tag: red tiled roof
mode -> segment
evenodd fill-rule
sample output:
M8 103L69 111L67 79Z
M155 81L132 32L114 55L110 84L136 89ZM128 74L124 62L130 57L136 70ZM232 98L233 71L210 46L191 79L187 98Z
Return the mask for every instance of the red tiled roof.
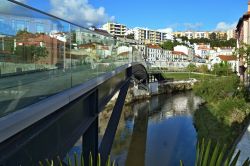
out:
M159 49L160 49L162 48L158 45L152 45L151 44L147 45L148 48Z
M83 44L79 45L79 49L80 48L88 49L87 48L95 49L96 47L93 43L89 43L87 44Z
M109 50L109 47L107 46L102 46L101 49L104 50Z
M117 55L119 56L128 56L129 54L129 52L123 52L119 54Z
M210 50L208 47L204 46L199 46L198 49L201 50Z
M179 51L172 51L172 54L179 55L183 55L188 56L184 53Z
M202 59L202 57L198 55L194 55L194 57Z
M238 59L234 56L230 55L219 55L218 57L223 61L234 61Z

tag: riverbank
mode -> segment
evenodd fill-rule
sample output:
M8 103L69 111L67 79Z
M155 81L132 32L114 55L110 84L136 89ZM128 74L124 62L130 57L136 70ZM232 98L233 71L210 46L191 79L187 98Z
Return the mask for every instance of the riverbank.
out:
M246 127L249 123L250 117L250 106L247 100L247 95L246 91L243 86L240 86L238 78L233 76L231 77L224 78L206 80L202 81L198 84L194 86L194 90L195 94L202 97L206 102L199 111L195 112L194 119L195 126L198 132L198 137L199 139L203 138L210 139L214 142L219 142L227 145L229 151L233 147L235 147L244 133Z
M179 92L188 91L192 90L192 89L194 85L195 81L191 80L187 81L187 80L183 81L165 82L160 83L156 82L152 83L150 83L147 90L145 89L139 88L139 86L137 85L133 85L135 86L129 88L125 101L125 105L128 105L139 101L146 100L150 99L151 97L163 94L171 94ZM117 93L110 101L107 105L105 109L109 109L113 108L114 105L119 93Z

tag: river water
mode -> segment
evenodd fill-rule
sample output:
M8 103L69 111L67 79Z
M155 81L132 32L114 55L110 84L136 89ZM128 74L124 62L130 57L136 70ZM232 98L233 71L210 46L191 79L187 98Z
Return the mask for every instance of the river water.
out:
M193 124L193 120L192 118L194 111L198 109L199 104L201 103L201 99L197 97L191 92L182 93L171 95L162 95L153 97L149 100L135 103L124 107L112 148L111 157L120 166L126 165L133 166L162 166L167 165L172 166L179 165L181 159L186 165L194 165L195 159L196 138L197 134ZM105 129L108 119L109 111L103 113L100 119L100 139L105 131Z
M193 114L198 108L202 101L190 91L171 95L163 95L155 96L150 99L124 106L117 130L111 153L111 159L116 162L117 165L122 166L179 166L181 159L186 166L193 166L195 162L195 151L197 138L197 134L193 124ZM112 113L111 109L107 109L99 114L99 142L102 139L111 114ZM73 157L74 152L81 154L82 146L82 139L81 137L70 151L68 155Z

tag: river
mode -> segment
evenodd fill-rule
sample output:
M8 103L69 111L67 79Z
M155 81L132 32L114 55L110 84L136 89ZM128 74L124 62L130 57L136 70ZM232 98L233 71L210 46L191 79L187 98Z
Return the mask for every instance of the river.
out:
M163 95L155 96L148 100L134 103L124 107L111 152L111 158L120 166L126 165L133 166L140 166L147 165L151 166L174 165L179 165L180 159L187 165L194 165L195 159L196 138L197 134L193 124L193 115L201 102L200 98L195 96L192 92L181 93L172 95ZM101 138L105 130L111 111L107 110L101 114L99 122L100 124L99 135Z

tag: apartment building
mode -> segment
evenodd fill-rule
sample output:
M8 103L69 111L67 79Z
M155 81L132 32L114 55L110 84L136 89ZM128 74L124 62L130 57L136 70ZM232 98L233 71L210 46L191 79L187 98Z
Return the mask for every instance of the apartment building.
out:
M189 31L185 31L183 32L173 32L173 36L177 38L183 37L187 37L188 39L201 38L209 38L210 32L203 31L201 32Z
M133 33L134 31L134 36L135 40L138 40L145 44L159 44L166 40L172 40L172 35L167 33L163 33L158 31L152 30L150 30L146 28L134 28Z
M108 22L109 23L104 24L102 27L103 30L105 30L112 35L118 37L125 37L125 34L127 30L127 27L125 25L121 24Z
M231 29L227 31L227 40L232 39L232 38L236 39L236 29Z
M216 32L200 31L185 31L181 32L174 32L172 33L174 37L178 38L183 37L187 37L189 39L195 39L206 38L210 38L210 36L213 32L214 34L215 32L216 38L221 39L227 39L227 32L215 31Z

